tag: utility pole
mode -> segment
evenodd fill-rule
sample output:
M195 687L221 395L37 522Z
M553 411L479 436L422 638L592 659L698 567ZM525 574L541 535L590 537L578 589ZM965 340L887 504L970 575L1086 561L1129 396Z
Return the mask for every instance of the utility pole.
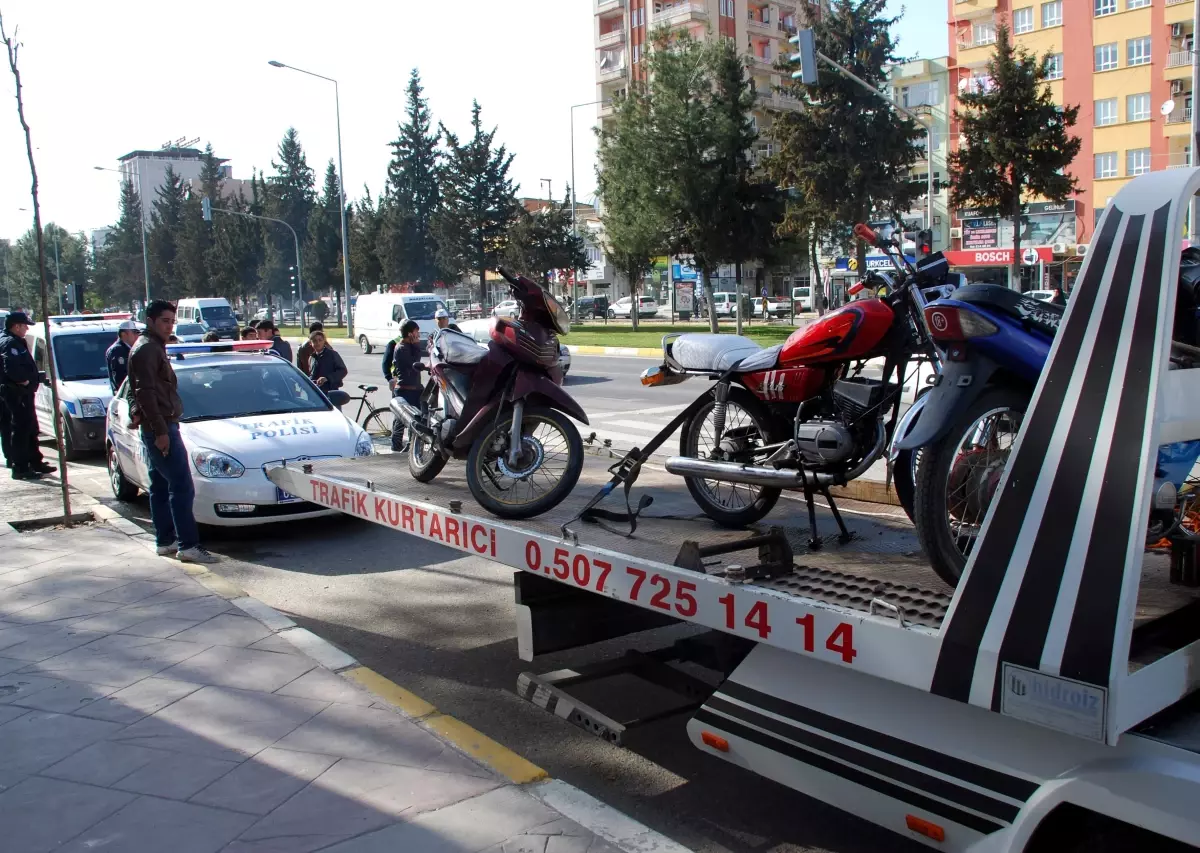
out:
M574 110L581 107L609 103L605 100L602 99L570 106L570 143L571 177L570 195L572 226L573 237L578 238L577 213L577 198L575 168L574 130ZM572 313L574 322L578 322L578 278L579 270L575 268L572 272Z
M284 220L272 217L258 215L226 209L218 208L211 205L211 200L206 197L201 199L202 211L202 217L205 221L212 222L212 212L221 212L242 217L272 222L284 225L292 234L295 245L296 277L297 291L301 302L303 305L303 291L300 246L297 233L293 227Z

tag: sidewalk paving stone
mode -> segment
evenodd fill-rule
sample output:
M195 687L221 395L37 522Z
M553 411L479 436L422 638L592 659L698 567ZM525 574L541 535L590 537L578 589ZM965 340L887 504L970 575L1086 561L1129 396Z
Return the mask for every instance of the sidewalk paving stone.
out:
M102 699L117 690L113 687L74 681L58 680L54 683L28 695L15 698L9 703L32 709L60 713L73 713L96 701Z
M256 620L246 616L240 616L229 613L223 613L173 636L176 640L228 646L245 647L272 635L272 632Z
M192 802L265 816L281 805L338 761L337 757L310 753L295 752L271 747L262 751L191 798Z
M424 767L438 758L447 747L431 734L393 712L360 707L333 705L300 727L276 744L280 748L329 754L341 757L419 767Z
M0 826L4 827L4 849L26 853L48 853L86 829L117 811L132 801L134 795L67 781L32 777L0 794Z
M41 771L42 775L97 786L110 786L146 765L173 753L105 740L98 742L69 756L61 761Z
M24 660L26 664L41 661L101 638L106 635L100 632L81 630L72 627L59 627L52 625L30 625L0 629L0 650L5 658Z
M127 724L132 724L158 711L176 701L202 688L203 686L155 676L144 679L109 696L75 712L76 714L92 718Z
M348 705L369 706L376 702L373 696L357 688L345 679L323 668L316 668L304 674L273 692L279 695L290 696Z
M142 679L155 674L204 651L206 647L200 644L146 638L122 634L112 634L67 652L32 665L26 671L76 680L110 685L116 687L126 687Z
M237 767L240 762L171 753L165 753L120 779L112 786L122 790L174 799L185 800L219 779Z
M288 655L229 646L213 646L164 671L164 677L172 678L217 686L273 692L316 666L315 662L298 654Z
M28 712L0 726L0 785L12 785L20 778L39 771L86 747L119 731L121 727L116 724L76 716L37 711Z
M60 849L62 853L95 853L96 849L135 853L216 853L253 823L254 817L219 809L142 795L126 806L82 833Z

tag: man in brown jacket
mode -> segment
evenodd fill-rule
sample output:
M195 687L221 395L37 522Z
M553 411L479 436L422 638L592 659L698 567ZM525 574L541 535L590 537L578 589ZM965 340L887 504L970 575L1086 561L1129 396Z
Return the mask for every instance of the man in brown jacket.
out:
M150 478L149 491L151 515L156 534L157 553L165 556L175 552L182 562L213 563L217 559L199 545L199 535L193 512L195 492L188 455L180 433L179 421L183 414L183 405L177 390L177 379L165 348L174 326L175 305L163 300L154 300L146 308L146 328L132 347L128 360L128 376L133 398L131 413L135 424L139 425Z

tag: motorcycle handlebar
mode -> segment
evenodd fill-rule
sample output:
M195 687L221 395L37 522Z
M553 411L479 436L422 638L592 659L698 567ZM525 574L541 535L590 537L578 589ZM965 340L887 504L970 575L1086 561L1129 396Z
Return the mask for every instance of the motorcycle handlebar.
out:
M520 283L518 278L504 268L502 267L497 267L497 272L508 281L510 285L516 286Z
M878 234L871 228L864 223L857 223L853 229L854 234L859 237L863 241L877 246L880 241Z

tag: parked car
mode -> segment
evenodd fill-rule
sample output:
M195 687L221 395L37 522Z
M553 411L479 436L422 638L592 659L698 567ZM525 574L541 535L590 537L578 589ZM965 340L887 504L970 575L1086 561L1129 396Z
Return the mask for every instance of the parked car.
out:
M630 318L632 309L632 297L623 297L615 302L608 308L607 315L609 319ZM638 296L638 317L643 318L653 317L657 315L658 307L657 301L650 297Z
M520 313L520 302L510 299L502 302L495 306L492 313L497 317L502 317L517 318Z
M204 326L198 323L176 323L174 327L173 332L180 343L202 343L207 332Z
M768 296L766 300L767 304L767 312L768 318L773 317L781 317L788 315L788 306L786 301L782 301L773 297ZM761 296L755 298L752 302L753 317L763 317L763 299Z
M604 318L609 308L609 301L607 295L594 295L592 296L582 296L577 301L578 316L582 319L589 318Z
M291 309L284 309L281 313L282 322L286 325L296 325L298 321L298 315L296 311Z
M795 313L810 312L814 310L811 287L807 286L798 286L792 288L792 297Z
M1049 302L1053 301L1056 295L1056 291L1052 289L1045 290L1032 290L1026 293L1025 295L1036 300Z
M724 317L728 318L736 316L737 296L736 292L717 292L712 294L712 307L717 317ZM743 318L750 316L751 309L749 297L743 294L742 314Z

